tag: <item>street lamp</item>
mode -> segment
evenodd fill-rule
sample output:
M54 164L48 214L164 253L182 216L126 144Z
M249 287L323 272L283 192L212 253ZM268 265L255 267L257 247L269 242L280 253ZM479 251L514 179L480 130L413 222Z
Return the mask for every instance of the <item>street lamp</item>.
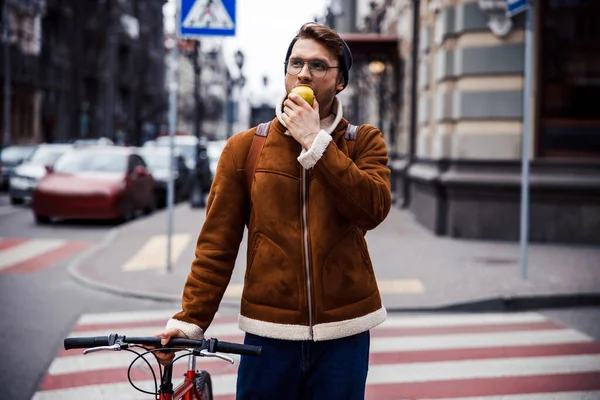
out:
M202 116L203 109L201 104L202 100L200 95L201 77L201 67L199 59L201 48L199 40L187 39L185 40L179 40L178 45L181 53L188 58L192 65L194 73L194 135L198 138L203 137L202 126Z
M385 63L382 63L384 62L378 60L374 60L369 63L368 68L371 73L375 75L379 75L385 71L386 67Z
M234 57L235 59L236 64L240 70L240 72L242 68L244 63L244 59L245 57L243 53L239 50L237 50Z
M229 71L229 70L226 71L227 81L227 137L231 137L233 134L233 124L235 119L235 115L238 103L233 100L233 92L236 86L240 89L245 86L246 80L242 72L242 69L245 57L241 50L237 50L234 55L235 62L239 70L239 76L235 79Z

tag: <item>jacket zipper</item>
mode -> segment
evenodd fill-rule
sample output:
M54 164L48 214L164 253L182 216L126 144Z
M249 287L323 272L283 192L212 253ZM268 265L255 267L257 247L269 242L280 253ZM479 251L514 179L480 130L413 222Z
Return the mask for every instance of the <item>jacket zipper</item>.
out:
M313 326L312 303L311 295L312 291L311 289L310 268L309 258L308 241L307 213L307 185L308 175L307 170L303 168L303 220L304 238L305 258L305 262L307 285L308 314L309 316L309 339L312 340L313 338Z

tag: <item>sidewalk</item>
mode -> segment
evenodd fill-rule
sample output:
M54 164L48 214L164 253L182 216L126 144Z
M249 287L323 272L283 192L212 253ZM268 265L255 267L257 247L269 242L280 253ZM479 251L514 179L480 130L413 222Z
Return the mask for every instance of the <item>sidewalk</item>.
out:
M529 248L528 280L521 280L518 243L503 243L483 241L458 240L442 237L437 237L416 223L408 212L393 208L385 222L374 231L366 235L376 275L379 281L384 303L389 310L433 310L498 311L582 305L600 305L600 247L531 244ZM196 238L204 218L205 209L192 209L185 203L176 206L174 214L174 235L189 237L190 241L178 240L180 255L173 263L172 272L165 272L166 256L161 246L152 262L159 267L126 271L122 267L155 235L164 235L166 231L166 212L162 211L117 228L103 241L80 258L72 261L68 268L73 277L86 285L128 296L136 296L179 303L183 287L193 258ZM230 287L223 301L223 306L238 307L244 274L246 247L245 236L240 247Z

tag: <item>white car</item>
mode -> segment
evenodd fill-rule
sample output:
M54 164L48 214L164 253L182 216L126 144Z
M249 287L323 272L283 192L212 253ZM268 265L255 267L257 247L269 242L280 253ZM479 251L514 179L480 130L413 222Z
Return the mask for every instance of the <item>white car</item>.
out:
M209 141L206 143L207 153L209 161L209 164L211 172L211 176L214 178L216 171L219 159L224 148L228 140L218 140L216 141Z
M41 144L36 146L31 155L20 164L14 168L9 179L9 194L11 204L20 204L30 200L33 191L40 179L44 177L47 172L47 168L52 166L63 154L74 147L70 144Z

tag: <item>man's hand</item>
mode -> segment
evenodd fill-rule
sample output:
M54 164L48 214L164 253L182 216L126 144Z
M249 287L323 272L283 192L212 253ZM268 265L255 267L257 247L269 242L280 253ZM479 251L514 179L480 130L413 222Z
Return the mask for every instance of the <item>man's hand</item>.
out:
M185 334L179 329L171 328L159 333L157 333L153 336L161 337L161 342L162 346L166 346L171 338L186 338ZM174 358L175 354L173 351L169 351L163 352L159 351L154 353L158 358L161 365L166 366L172 362Z
M311 147L314 140L320 130L319 106L315 97L312 108L300 95L294 93L290 93L284 103L282 118L293 138L307 150Z

